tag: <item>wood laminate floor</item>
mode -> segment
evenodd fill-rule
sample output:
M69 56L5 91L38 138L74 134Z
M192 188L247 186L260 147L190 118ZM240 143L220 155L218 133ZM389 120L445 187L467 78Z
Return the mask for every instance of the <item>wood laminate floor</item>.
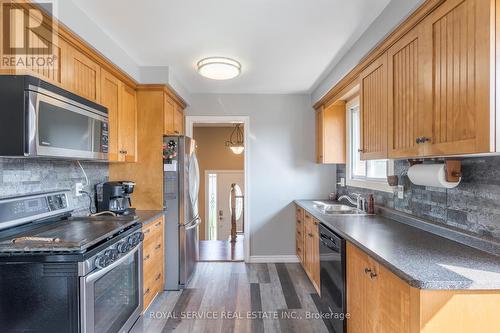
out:
M298 332L325 332L329 331L322 319L318 317L320 305L318 296L300 264L246 264L242 262L200 262L187 289L180 291L163 292L159 295L132 329L131 333L202 332L214 333L225 332Z
M240 233L237 237L235 244L228 240L203 240L199 241L199 261L244 261L244 236Z

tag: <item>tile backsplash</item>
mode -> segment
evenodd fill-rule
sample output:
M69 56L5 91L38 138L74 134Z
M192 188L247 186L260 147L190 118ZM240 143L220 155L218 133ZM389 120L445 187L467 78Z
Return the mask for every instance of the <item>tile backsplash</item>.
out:
M75 210L73 215L87 215L89 212L89 197L85 195L77 197L74 195L75 183L80 182L85 183L85 178L77 162L62 160L23 159L0 158L0 197L11 196L22 194L44 191L67 189L72 189L69 197L70 203ZM85 190L93 195L95 184L108 180L108 163L98 162L80 162L87 174L89 181L89 186L85 186ZM92 202L92 206L95 207L94 202L94 196Z
M350 187L336 187L339 194L355 193L368 194L373 192L376 204L414 215L428 220L443 226L461 230L485 239L500 241L500 156L492 157L469 158L462 160L462 181L455 189L449 189L420 186L412 184L406 174L410 164L405 160L395 161L395 173L399 179L399 183L405 186L404 199L398 199L396 194ZM337 165L337 183L341 177L345 177L345 165Z

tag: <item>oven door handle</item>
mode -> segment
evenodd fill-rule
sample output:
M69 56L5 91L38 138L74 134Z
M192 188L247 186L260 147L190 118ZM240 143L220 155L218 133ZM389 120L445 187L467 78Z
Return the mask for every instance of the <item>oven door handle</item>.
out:
M85 278L86 283L91 282L99 278L108 273L119 265L121 264L136 253L142 245L142 241L132 250L124 256L113 262L113 263L106 267L96 272L89 275Z

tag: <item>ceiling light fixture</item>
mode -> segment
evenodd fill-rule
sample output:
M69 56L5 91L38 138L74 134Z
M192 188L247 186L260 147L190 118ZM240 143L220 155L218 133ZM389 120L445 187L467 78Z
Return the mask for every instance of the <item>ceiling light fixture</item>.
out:
M230 140L225 142L226 146L227 146L231 149L233 153L238 155L242 153L244 150L244 138L243 133L240 127L242 125L240 124L236 124L234 129L231 134L230 139Z
M199 74L207 78L217 80L225 80L234 78L238 76L241 72L241 64L237 61L229 58L221 57L211 57L200 60L197 64L197 69Z

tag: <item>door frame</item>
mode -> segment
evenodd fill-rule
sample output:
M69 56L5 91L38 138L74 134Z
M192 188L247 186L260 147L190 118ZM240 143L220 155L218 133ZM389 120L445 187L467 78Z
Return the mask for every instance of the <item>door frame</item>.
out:
M208 239L208 222L209 210L209 206L207 205L208 193L209 189L208 182L208 175L211 174L215 174L236 173L241 173L243 176L243 182L244 180L244 170L232 170L229 169L225 170L205 170L204 180L205 182L205 220L206 218L205 225L205 239ZM246 184L243 184L244 188L246 187ZM243 223L247 221L243 220L244 222ZM244 219L245 215L243 218Z
M244 125L243 135L244 135L244 194L244 219L245 223L244 236L244 261L249 264L250 260L250 252L251 250L250 245L251 229L250 206L249 194L251 193L250 188L250 177L249 158L251 149L251 145L249 140L250 126L250 116L238 116L185 116L185 124L186 136L191 137L193 136L193 132L194 124L212 124L223 123L234 124L239 123Z

